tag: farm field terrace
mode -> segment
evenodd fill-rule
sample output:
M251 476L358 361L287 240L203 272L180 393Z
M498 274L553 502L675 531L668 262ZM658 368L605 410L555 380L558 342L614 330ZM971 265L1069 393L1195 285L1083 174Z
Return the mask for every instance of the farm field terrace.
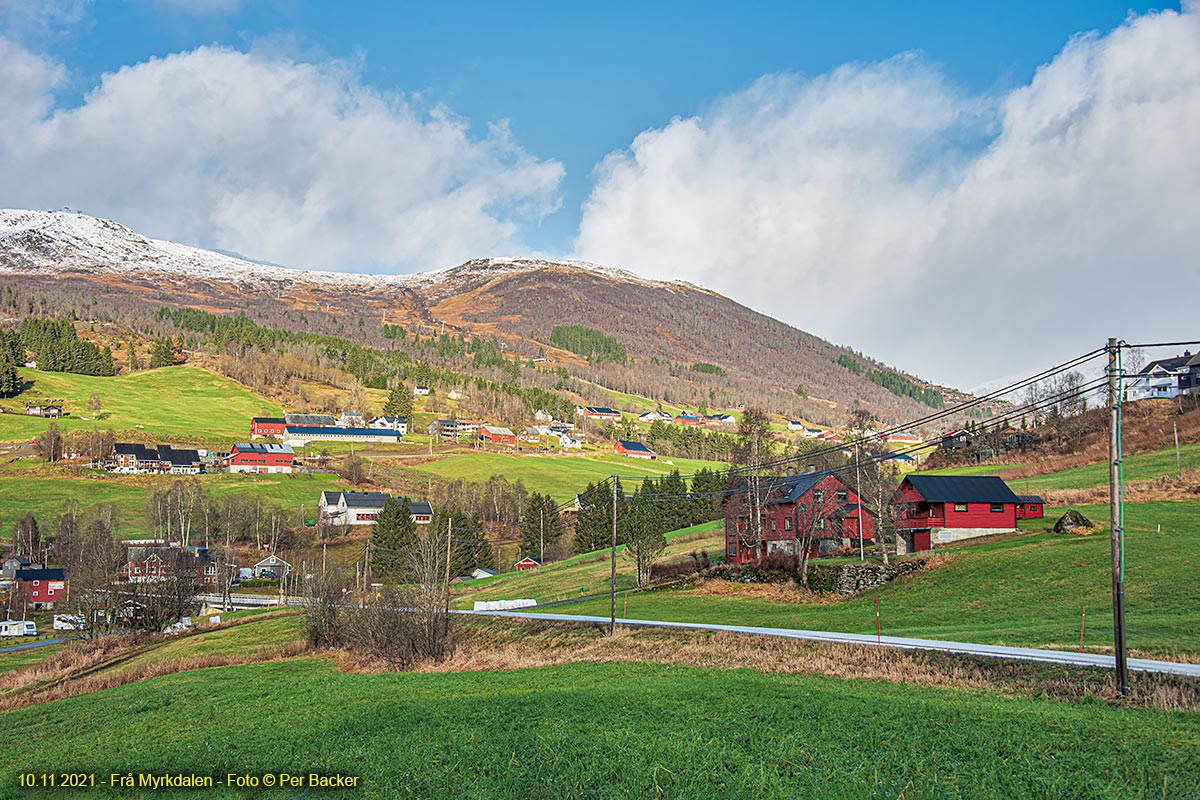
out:
M1081 611L1087 607L1084 647L1095 652L1111 647L1112 626L1109 536L1104 531L1088 536L1059 535L1048 531L1061 509L1050 509L1045 520L1026 521L1027 533L937 550L949 556L940 565L895 581L878 590L884 634L1020 646L1075 648L1079 645ZM1200 500L1130 504L1127 509L1127 642L1132 652L1189 662L1200 660L1200 588L1194 579L1200 568L1200 539L1194 535L1200 516ZM827 604L804 604L736 594L706 594L692 589L667 589L626 594L628 618L875 633L875 592ZM607 598L547 608L556 613L608 616ZM1107 506L1084 506L1080 509L1097 523L1107 519Z
M530 492L548 493L561 502L584 490L588 484L604 480L615 473L621 476L625 493L635 491L640 477L661 478L676 470L683 474L693 473L703 468L718 470L728 468L724 462L677 458L650 461L609 454L595 455L553 455L531 454L513 455L485 452L470 452L451 455L409 467L410 471L426 473L449 480L461 479L472 482L485 482L493 475L500 475L512 480L520 479Z
M41 435L48 427L48 420L24 415L25 402L37 402L50 398L64 401L69 414L56 421L61 430L109 430L138 434L140 439L157 435L179 437L227 448L236 441L245 441L249 434L250 419L255 416L283 416L278 404L260 397L238 383L197 367L178 366L136 372L110 377L100 377L19 369L20 377L33 385L21 394L2 403L6 413L0 415L0 442L28 441ZM93 419L87 402L94 392L103 403L99 419Z
M30 512L43 524L48 524L54 516L62 514L66 503L72 499L84 510L93 505L110 502L120 510L119 533L124 538L145 538L149 533L145 505L147 495L156 488L165 488L186 476L156 475L104 475L88 472L77 476L62 468L45 467L32 458L0 464L0 534L9 535L19 518ZM216 473L197 476L203 488L217 497L230 493L252 493L266 502L277 504L298 515L303 507L310 516L315 514L320 491L341 488L336 475L319 474L267 475Z
M101 778L120 772L229 774L337 772L360 777L360 786L343 797L618 798L636 797L753 798L1118 798L1194 797L1200 790L1200 715L1006 696L993 692L643 663L589 663L488 672L345 674L323 659L300 659L256 665L207 669L163 677L3 714L8 756L0 775L0 797L30 797L17 787L17 772L89 771ZM292 797L297 790L221 790L233 797ZM100 786L80 796L113 798L121 792ZM195 789L156 791L155 796L197 797Z

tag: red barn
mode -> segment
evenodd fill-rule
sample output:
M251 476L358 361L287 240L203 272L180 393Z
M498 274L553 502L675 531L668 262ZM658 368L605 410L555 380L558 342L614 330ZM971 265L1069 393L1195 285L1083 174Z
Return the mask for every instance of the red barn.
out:
M234 446L225 462L230 472L271 474L276 473L290 473L294 471L294 449L289 445L254 443L239 443Z
M52 607L54 602L66 599L66 582L64 570L60 568L48 569L18 569L15 574L15 580L24 599L33 605L35 610Z
M618 454L649 460L655 460L658 455L641 442L630 440L618 440L614 445L614 451Z
M1027 519L1042 518L1044 514L1044 501L1042 497L1034 495L1019 495L1016 510L1017 519Z
M674 418L674 423L679 425L702 426L704 425L704 418L700 416L683 413Z
M286 420L282 418L253 418L251 422L251 438L272 437L282 437L285 432Z
M876 515L863 506L853 488L831 472L816 472L784 477L764 476L759 481L757 492L762 498L761 540L751 521L752 498L756 490L753 483L746 481L725 502L726 555L731 563L745 563L766 555L783 554L792 556L803 539L811 539L810 558L849 546L858 546L860 518L863 541L874 540L876 535Z
M535 569L541 566L541 560L535 557L527 556L514 565L517 571L522 571L530 569Z
M1018 498L1000 477L993 476L949 476L909 474L900 485L891 501L896 510L896 527L899 551L910 552L927 551L937 545L974 537L1012 531L1016 529Z
M505 427L485 425L480 428L480 438L490 443L499 445L516 446L516 436L513 431Z

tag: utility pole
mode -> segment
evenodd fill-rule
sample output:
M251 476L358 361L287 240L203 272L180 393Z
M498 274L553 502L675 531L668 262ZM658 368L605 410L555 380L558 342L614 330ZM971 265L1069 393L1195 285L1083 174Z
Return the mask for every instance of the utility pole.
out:
M865 560L863 539L862 520L862 501L859 450L859 443L856 438L855 445L856 485L857 503L858 507L857 516L857 521L859 545L860 549L860 562Z
M1110 458L1110 503L1111 561L1113 592L1114 640L1116 681L1118 694L1123 697L1129 694L1128 670L1125 638L1123 560L1123 531L1121 523L1120 468L1121 464L1120 421L1121 417L1119 349L1116 338L1109 338L1107 343L1110 420L1109 454Z
M612 475L612 523L611 546L611 576L610 591L611 609L609 635L615 636L615 613L616 603L615 599L616 581L616 559L617 537L617 475Z
M540 560L544 562L544 502L539 508L539 534L540 556Z
M1173 423L1174 431L1174 437L1177 461L1177 479L1182 479L1181 460L1180 451L1177 422Z

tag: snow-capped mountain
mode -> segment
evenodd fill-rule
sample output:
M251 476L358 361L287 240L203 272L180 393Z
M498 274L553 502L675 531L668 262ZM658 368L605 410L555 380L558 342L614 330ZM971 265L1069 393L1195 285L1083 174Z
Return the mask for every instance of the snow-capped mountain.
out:
M155 273L168 279L211 280L240 285L298 283L343 287L452 290L463 281L477 282L544 269L581 270L640 285L670 287L670 283L645 279L630 272L581 261L552 261L523 258L478 258L457 266L413 275L377 275L298 269L268 264L213 251L146 237L119 223L74 212L0 209L0 273L24 273L43 270L83 270L117 274Z

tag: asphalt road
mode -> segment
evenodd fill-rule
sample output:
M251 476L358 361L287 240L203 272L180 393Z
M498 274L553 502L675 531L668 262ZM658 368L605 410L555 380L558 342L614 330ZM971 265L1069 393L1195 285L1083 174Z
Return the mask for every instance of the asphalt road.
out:
M1113 656L1046 649L1014 647L948 641L887 636L877 637L859 634L791 629L617 618L617 624L630 627L655 627L728 632L783 638L936 651L990 657L1090 667L1115 668ZM609 617L510 611L456 611L456 613L553 621L568 621L608 625ZM1130 670L1153 673L1200 677L1200 664L1130 658L1127 663Z

